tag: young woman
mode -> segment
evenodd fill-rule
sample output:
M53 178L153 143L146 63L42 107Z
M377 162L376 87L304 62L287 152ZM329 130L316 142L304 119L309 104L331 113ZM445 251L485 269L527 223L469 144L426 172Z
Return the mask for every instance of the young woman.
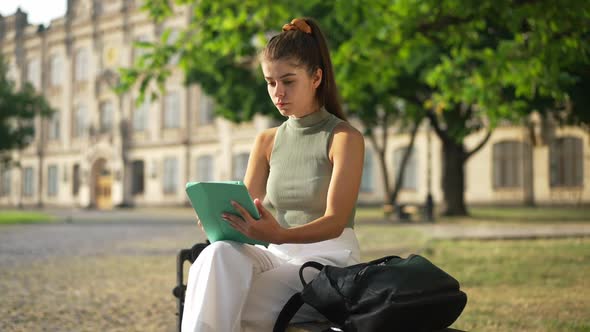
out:
M343 266L359 263L359 248L353 229L355 209L361 178L364 152L364 137L346 121L339 102L331 61L325 39L318 26L313 20L305 18L284 25L281 33L270 40L262 53L262 71L267 82L269 96L281 114L288 118L281 126L266 130L257 136L250 157L244 181L261 215L258 221L240 206L232 202L240 215L222 215L233 227L252 238L270 242L268 248L225 241L215 242L206 248L190 268L182 322L182 331L271 331L278 314L287 300L302 288L298 273L300 267L305 261L314 260L324 264ZM321 317L313 308L304 306L293 321L312 321ZM276 210L276 219L261 203L266 198ZM311 280L317 272L307 268L306 280Z

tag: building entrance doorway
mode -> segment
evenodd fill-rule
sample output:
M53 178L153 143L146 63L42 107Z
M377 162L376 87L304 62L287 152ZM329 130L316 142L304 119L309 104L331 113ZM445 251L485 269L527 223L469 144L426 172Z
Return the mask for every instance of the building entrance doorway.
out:
M106 166L106 160L102 159L96 162L93 168L94 190L94 199L95 205L97 209L111 209L113 205L112 200L112 184L113 180L112 175L110 171Z

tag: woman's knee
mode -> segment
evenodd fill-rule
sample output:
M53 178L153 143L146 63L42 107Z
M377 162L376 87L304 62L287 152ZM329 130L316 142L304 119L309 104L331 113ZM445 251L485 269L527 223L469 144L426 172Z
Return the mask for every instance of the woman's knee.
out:
M243 255L240 250L240 244L230 241L218 241L209 245L205 248L201 252L190 269L203 263L210 264L217 261L222 262L230 262L236 259L240 259Z

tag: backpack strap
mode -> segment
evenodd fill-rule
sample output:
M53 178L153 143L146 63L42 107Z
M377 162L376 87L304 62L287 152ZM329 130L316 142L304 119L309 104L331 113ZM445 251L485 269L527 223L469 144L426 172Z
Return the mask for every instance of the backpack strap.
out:
M304 287L307 286L307 282L305 280L303 276L303 270L308 267L312 267L320 271L324 268L324 265L320 263L313 261L308 261L302 265L299 271L299 276L302 283Z
M273 332L284 332L286 329L289 323L304 303L303 299L300 292L298 292L291 297L284 306L279 315L274 325ZM324 268L323 264L313 261L308 261L302 265L299 271L299 276L302 283L305 288L308 284L305 280L303 276L303 270L308 267L312 267L320 271Z
M300 293L296 293L289 299L279 314L274 326L273 332L285 332L289 323L304 303Z

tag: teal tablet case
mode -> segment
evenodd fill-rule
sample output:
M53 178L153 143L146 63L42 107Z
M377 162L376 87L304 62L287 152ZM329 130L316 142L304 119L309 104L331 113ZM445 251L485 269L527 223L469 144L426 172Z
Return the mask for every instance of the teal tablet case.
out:
M208 238L211 243L222 240L229 240L243 243L268 245L268 243L252 239L246 236L232 227L226 220L222 219L221 215L225 212L237 215L240 215L233 207L229 201L235 201L243 207L256 219L261 218L243 182L239 181L217 181L215 182L188 182L186 185L186 191L190 201L202 224Z

